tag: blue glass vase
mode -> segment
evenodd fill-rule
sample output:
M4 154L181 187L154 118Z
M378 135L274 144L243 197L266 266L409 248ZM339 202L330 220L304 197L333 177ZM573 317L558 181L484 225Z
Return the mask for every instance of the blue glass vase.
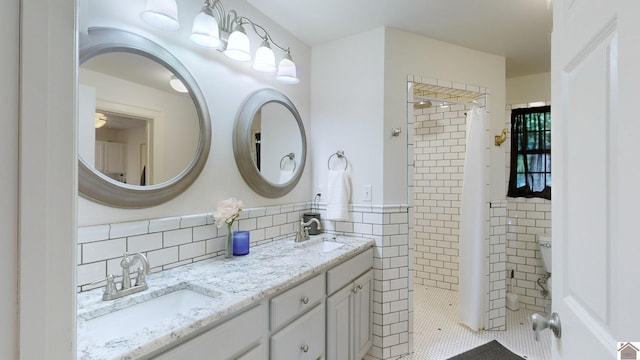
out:
M250 245L250 231L233 231L233 241L232 239L233 247L233 255L239 256L248 254Z

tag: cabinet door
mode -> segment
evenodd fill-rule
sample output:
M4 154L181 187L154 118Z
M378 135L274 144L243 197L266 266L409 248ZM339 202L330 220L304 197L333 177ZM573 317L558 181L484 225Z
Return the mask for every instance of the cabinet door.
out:
M354 332L353 336L354 342L353 346L355 354L355 359L361 359L365 356L372 344L372 310L373 288L373 269L366 273L354 281L355 288L357 289L353 294L353 318L354 324L353 328Z
M352 353L350 345L351 341L350 328L352 314L353 286L347 286L342 289L327 299L327 360L343 360L351 358L350 354Z

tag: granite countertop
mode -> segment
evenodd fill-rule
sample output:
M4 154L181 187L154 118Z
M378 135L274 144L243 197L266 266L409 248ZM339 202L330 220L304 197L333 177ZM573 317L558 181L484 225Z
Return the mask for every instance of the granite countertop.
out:
M137 359L185 338L215 323L225 319L248 306L270 296L287 287L323 271L348 259L374 245L373 239L341 236L318 235L312 236L309 245L327 238L345 245L339 248L325 253L302 247L291 239L280 240L251 248L247 256L228 258L219 257L147 275L148 290L110 301L102 301L103 288L80 293L77 297L77 358L85 360L106 359ZM117 324L117 334L123 333L106 342L103 334L88 330L87 320L175 291L180 289L190 289L211 296L204 307L194 308L173 318L161 319L152 327L127 332L128 324Z

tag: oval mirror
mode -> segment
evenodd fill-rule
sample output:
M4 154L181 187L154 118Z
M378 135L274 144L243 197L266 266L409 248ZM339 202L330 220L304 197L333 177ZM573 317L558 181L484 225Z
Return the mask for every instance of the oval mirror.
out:
M79 191L82 196L103 204L126 208L139 208L157 205L167 201L181 193L193 183L206 163L211 141L210 121L204 97L190 73L174 56L157 44L141 36L121 30L105 28L93 28L80 36L78 101L79 105L78 128Z
M237 117L234 132L233 143L235 160L242 177L249 186L260 195L270 198L274 198L284 196L294 188L300 179L305 166L306 154L306 136L301 118L293 103L285 95L274 89L261 89L249 95L242 105Z

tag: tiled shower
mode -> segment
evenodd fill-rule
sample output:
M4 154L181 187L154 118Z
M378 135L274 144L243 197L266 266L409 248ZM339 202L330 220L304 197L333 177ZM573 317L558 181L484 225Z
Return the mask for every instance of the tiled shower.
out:
M413 236L414 250L413 262L414 270L414 284L454 291L458 291L458 246L460 202L464 164L466 129L466 113L471 107L467 105L453 105L442 107L437 103L427 108L415 108L410 101L408 106L409 120L409 198L413 206L413 227L409 233ZM550 234L551 203L547 200L506 198L496 201L490 198L486 205L487 223L485 236L486 246L485 263L486 287L485 302L487 306L485 320L486 329L506 331L506 289L519 294L521 308L542 312L548 311L549 300L542 295L537 280L544 275L536 240L538 234ZM409 79L411 95L423 90L433 97L450 99L483 100L490 91L480 87L414 76ZM493 147L493 136L486 130L485 142ZM502 146L509 160L509 137ZM504 126L510 129L510 112L508 107ZM514 279L509 278L513 269ZM508 159L505 171L509 171ZM487 173L495 170L487 167Z

